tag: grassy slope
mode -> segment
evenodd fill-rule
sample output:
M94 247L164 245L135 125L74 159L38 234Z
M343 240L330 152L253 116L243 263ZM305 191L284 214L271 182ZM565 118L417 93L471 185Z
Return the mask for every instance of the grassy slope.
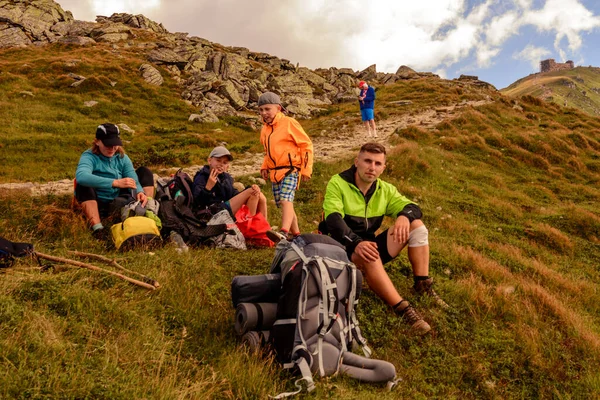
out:
M21 181L47 181L74 177L74 167L83 149L90 146L97 124L105 122L124 123L134 130L135 134L123 132L128 152L136 162L157 168L179 164L201 163L207 157L209 149L221 141L236 143L233 153L249 150L261 150L257 135L236 118L219 123L201 125L187 121L188 116L196 111L179 98L180 88L170 79L168 73L163 70L166 83L159 88L145 83L137 70L145 60L143 52L135 47L116 51L109 46L100 45L89 48L54 45L49 47L5 50L0 53L0 118L9 125L0 132L0 159L7 161L0 171L0 182ZM80 74L88 79L76 88L70 86L75 80L68 73ZM85 107L84 102L92 100L99 102L95 107Z
M567 104L567 106L579 109L593 115L600 115L600 68L592 67L578 67L571 70L540 74L531 75L516 82L501 91L504 94L511 97L520 97L526 95L531 95L537 97L542 97L551 96L546 99L556 104L562 105Z
M379 387L339 378L319 382L315 398L586 398L600 391L598 373L600 348L599 237L600 120L572 109L563 109L528 96L518 101L524 111L516 110L512 101L491 93L496 102L469 110L456 120L441 123L433 131L412 127L397 132L385 177L422 206L432 245L431 269L439 291L454 308L448 313L410 295L412 277L405 253L390 266L390 274L402 292L419 307L436 332L424 338L414 338L370 291L363 292L359 317L376 356L393 362L402 381L396 392L389 394ZM262 398L292 388L292 379L269 361L238 348L234 334L228 284L238 274L266 273L272 250L240 252L200 249L181 256L168 246L154 253L107 254L121 258L123 265L156 278L163 286L154 294L98 273L58 265L51 273L40 273L34 260L21 260L0 277L0 398ZM134 158L144 156L143 147L155 142L176 150L181 139L201 136L206 141L191 147L189 158L200 160L222 134L231 135L232 146L256 146L256 134L231 125L189 125L185 119L190 111L177 97L175 86L151 89L136 77L137 58L128 54L118 86L100 86L91 95L37 82L43 74L18 72L21 64L35 65L35 58L89 58L90 68L102 57L81 50L56 47L51 56L36 49L8 52L12 72L2 69L3 117L11 124L11 134L2 133L3 180L70 178L78 156L100 119L126 123L138 131L129 147ZM82 219L69 210L69 197L34 198L5 195L0 196L0 236L35 243L38 251L67 256L67 249L108 253L90 238ZM382 88L378 93L378 115L389 116L491 95L444 81L422 80ZM351 159L316 165L314 178L298 192L297 205L303 231L314 230L327 179L348 165ZM354 104L336 106L305 125L309 133L358 122ZM42 165L26 156L36 149L24 139L31 136L55 153ZM118 105L89 111L69 104L116 97ZM157 133L149 127L186 127L176 135ZM20 90L34 90L36 98L21 99ZM413 100L410 106L392 106L393 100ZM24 101L34 101L35 107L23 113ZM276 223L279 211L270 209L270 219ZM71 122L61 123L57 114L70 116ZM19 104L6 112L6 101ZM62 147L50 147L64 136ZM96 69L88 70L88 76L101 75Z

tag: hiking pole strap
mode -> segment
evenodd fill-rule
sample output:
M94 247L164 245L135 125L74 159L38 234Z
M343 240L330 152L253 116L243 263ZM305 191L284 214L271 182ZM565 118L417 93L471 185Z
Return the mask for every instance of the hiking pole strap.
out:
M302 392L303 388L301 384L303 380L306 384L306 389L308 393L315 389L315 385L312 376L309 365L304 357L300 357L296 362L302 376L302 378L298 379L294 383L298 390L291 392L287 392L281 393L275 396L269 396L269 398L274 399L281 399L294 396Z

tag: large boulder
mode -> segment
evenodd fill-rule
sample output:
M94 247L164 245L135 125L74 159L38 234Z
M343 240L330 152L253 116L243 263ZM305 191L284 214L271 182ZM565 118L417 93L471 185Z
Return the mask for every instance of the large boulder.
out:
M26 1L20 0L4 0L0 2L0 21L19 29L32 41L42 41L47 42L54 36L50 31L51 27L59 22L73 20L72 14L63 10L60 5L51 0L30 0Z
M272 77L268 84L268 89L278 93L284 97L289 96L308 98L313 96L313 90L309 84L299 76L290 72L284 74Z
M240 95L240 94L236 88L236 86L231 80L223 81L219 88L218 93L224 97L228 99L231 106L238 110L243 108L246 104L246 102Z
M398 68L395 75L399 78L402 79L415 79L419 78L419 77L418 73L409 67L404 65L403 65Z
M96 27L90 32L90 36L95 40L99 42L103 42L114 43L121 41L127 40L133 37L133 34L130 27L121 23L112 23L110 22Z
M22 29L5 23L0 23L0 48L7 47L11 47L26 46L32 43L28 36L24 33Z
M154 86L159 86L163 84L164 80L162 76L158 70L153 66L149 64L145 63L140 66L139 69L145 81Z
M158 33L168 33L168 32L161 23L157 23L140 14L139 15L135 15L124 13L115 13L106 19L112 22L121 23L129 26L134 28L148 30Z
M65 36L82 37L89 36L91 32L97 25L97 24L93 22L74 20L76 21L61 21L53 25L50 30L55 33L61 36Z
M376 65L374 64L361 71L357 76L358 79L368 81L372 81L376 79L377 77Z
M148 55L148 60L152 62L158 64L171 65L175 65L179 68L182 69L187 65L187 61L174 51L174 50L167 48L160 48L151 51Z

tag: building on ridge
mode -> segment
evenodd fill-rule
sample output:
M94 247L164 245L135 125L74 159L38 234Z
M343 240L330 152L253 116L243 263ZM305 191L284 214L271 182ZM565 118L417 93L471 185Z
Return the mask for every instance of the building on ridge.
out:
M547 59L540 62L540 73L550 72L573 69L574 68L574 64L572 60L569 60L564 63L556 63L554 59Z

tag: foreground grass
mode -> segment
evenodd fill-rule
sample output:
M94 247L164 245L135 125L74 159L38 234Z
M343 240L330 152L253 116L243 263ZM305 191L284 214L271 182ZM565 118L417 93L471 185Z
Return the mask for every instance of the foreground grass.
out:
M437 289L453 308L447 312L410 294L412 275L405 253L389 266L389 273L403 295L415 303L435 332L423 338L410 337L408 330L369 289L363 292L358 314L363 330L377 357L393 362L402 381L394 393L387 393L382 386L362 384L338 377L320 381L310 398L378 399L393 398L592 398L600 392L598 373L600 349L600 271L600 213L598 209L600 169L600 121L585 114L544 103L530 96L519 99L519 108L510 100L492 93L492 104L470 109L456 119L445 121L430 131L415 126L397 130L384 177L423 208L431 242L431 274L436 280ZM0 237L34 243L38 251L69 257L68 249L117 256L123 265L157 279L163 288L151 293L106 275L60 264L43 274L34 260L21 260L0 275L0 398L229 398L262 398L293 388L292 379L267 357L251 354L236 343L228 285L234 275L267 273L273 252L269 249L240 252L198 248L183 256L168 246L149 252L113 253L91 239L83 219L69 208L71 198L50 196L35 198L0 193ZM491 96L447 81L425 80L384 87L377 93L382 110L389 115ZM6 158L4 180L55 179L61 169L71 173L88 135L68 154L57 153L46 161L45 170L24 154L33 152L25 138L44 138L28 127L27 117L13 110L11 151L22 152L21 158ZM327 180L352 162L348 159L315 166L314 178L299 190L296 205L303 232L315 230ZM208 144L196 146L199 159L221 135L214 126L196 125L199 132L144 129L140 140L175 147L181 139L203 134ZM358 121L353 105L338 105L305 124L308 132L321 132ZM230 122L226 130L234 146L254 146L252 134ZM154 126L170 127L156 123L163 110L146 114ZM164 87L153 94L170 101L172 94ZM412 105L394 108L389 101L410 100ZM271 207L270 220L276 224L281 214ZM130 105L131 109L150 107L141 100ZM83 124L86 119L76 114L74 125ZM98 116L86 120L93 131ZM136 137L127 150L136 148Z

